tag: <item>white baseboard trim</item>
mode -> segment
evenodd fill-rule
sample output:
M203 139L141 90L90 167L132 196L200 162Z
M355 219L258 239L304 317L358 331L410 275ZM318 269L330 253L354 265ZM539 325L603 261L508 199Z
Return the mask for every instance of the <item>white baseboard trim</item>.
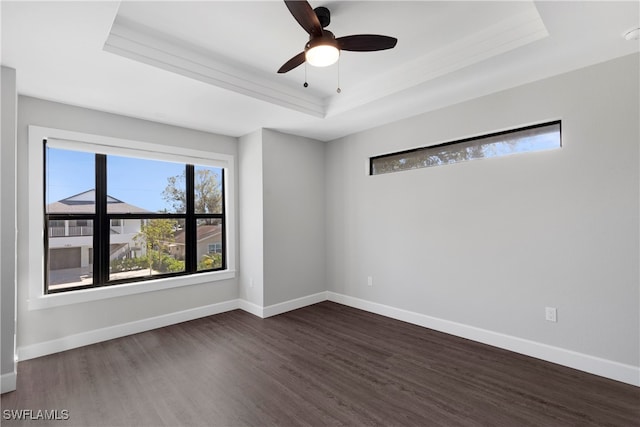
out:
M263 307L243 299L240 299L238 308L249 313L259 317L264 318L264 309Z
M266 318L321 302L327 300L406 322L544 360L640 387L640 367L625 364L537 342L397 308L333 292L327 291L263 307L242 299L237 299L104 328L72 335L53 340L17 348L18 360L26 360L166 326L233 310L240 309L262 318ZM2 393L16 389L16 372L1 375Z
M30 345L17 347L18 360L27 360L100 342L146 331L237 309L241 309L254 315L265 318L327 300L326 292L311 295L264 307L259 306L243 299L232 300L210 305L163 315L76 334L52 340ZM11 384L9 378L6 384ZM3 388L5 382L3 377Z
M170 313L163 315L89 331L31 345L18 347L18 360L26 360L80 347L125 336L204 317L234 310L239 308L239 301L237 299L186 310Z
M549 345L475 327L393 307L337 293L328 291L327 300L421 326L522 354L615 380L640 387L640 367L625 364Z
M5 393L16 390L17 374L14 370L14 372L3 374L0 377L0 393Z
M263 317L266 318L315 304L327 300L327 292L323 291L318 293L298 298L267 306L263 308Z

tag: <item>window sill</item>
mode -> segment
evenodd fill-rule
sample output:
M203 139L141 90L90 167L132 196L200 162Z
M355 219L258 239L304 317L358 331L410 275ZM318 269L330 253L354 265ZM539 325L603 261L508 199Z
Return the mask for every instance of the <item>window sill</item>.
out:
M34 310L45 309L54 307L101 300L123 296L157 291L192 285L231 279L235 278L235 270L226 270L216 272L197 274L189 276L166 278L111 286L46 295L41 295L28 300L28 310Z

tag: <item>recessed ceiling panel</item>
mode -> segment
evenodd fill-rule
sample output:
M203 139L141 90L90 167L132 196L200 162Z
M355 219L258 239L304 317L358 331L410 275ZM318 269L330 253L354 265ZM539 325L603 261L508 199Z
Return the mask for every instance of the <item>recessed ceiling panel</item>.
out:
M110 52L214 85L222 88L311 115L322 117L350 110L431 79L527 44L546 36L547 32L532 2L497 3L489 2L339 2L326 5L332 10L332 21L328 27L337 37L360 33L389 35L400 39L396 48L378 52L343 52L337 65L324 68L314 68L305 64L285 75L278 75L275 71L288 59L302 50L309 37L291 15L283 2L122 2L104 49ZM339 86L343 89L344 95L336 93ZM310 85L306 89L301 86L305 81Z
M626 1L489 1L406 1L311 1L312 6L327 6L333 18L329 28L338 36L362 33L379 33L399 38L395 49L369 53L343 52L339 64L326 68L307 67L308 88L303 88L305 68L301 66L282 76L275 71L303 47L307 37L281 0L262 1L144 2L97 2L91 1L1 2L2 65L16 69L18 94L67 104L232 136L245 135L260 128L269 128L325 141L502 90L638 52L640 43L623 39L627 30L640 26L638 2ZM105 40L111 51L120 50L118 56L105 50ZM339 75L342 94L335 94Z

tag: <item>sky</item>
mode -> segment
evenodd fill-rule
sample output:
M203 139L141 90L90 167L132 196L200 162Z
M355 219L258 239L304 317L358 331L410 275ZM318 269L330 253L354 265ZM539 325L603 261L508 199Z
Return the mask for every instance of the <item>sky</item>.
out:
M169 177L183 175L185 164L108 155L107 160L107 192L109 196L152 212L166 210L172 213L172 207L162 198L162 194L167 186ZM47 194L46 203L49 204L95 188L95 154L47 147L47 163L46 172ZM486 158L514 152L543 150L560 146L559 133L551 131L531 137L519 138L517 144L502 143L498 141L488 144Z
M183 175L185 164L160 161L114 156L108 155L107 160L107 195L127 203L154 212L166 209L171 212L171 205L164 201L162 194L167 185L169 177ZM47 196L46 203L49 204L95 188L95 154L79 152L47 147L47 166L46 170Z

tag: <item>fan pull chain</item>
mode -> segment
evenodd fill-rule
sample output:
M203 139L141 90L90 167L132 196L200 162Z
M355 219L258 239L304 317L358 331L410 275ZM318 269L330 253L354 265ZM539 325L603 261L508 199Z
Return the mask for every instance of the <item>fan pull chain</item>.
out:
M337 85L337 91L335 91L339 94L341 93L340 82L340 59L339 57L337 62L338 68Z
M308 87L307 76L307 64L305 60L305 80L303 85L306 89Z

